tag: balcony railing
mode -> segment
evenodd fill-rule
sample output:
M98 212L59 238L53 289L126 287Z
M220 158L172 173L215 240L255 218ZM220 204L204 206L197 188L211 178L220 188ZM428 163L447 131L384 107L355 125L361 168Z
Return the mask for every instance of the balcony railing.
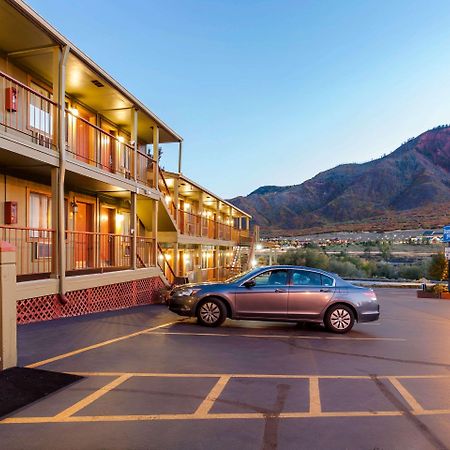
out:
M73 275L85 273L127 269L131 267L131 247L132 235L123 235L88 232L66 231L66 274ZM8 242L16 247L16 270L18 281L23 281L40 278L48 278L55 268L53 247L55 235L55 230L49 229L5 226L1 225L0 230L0 240ZM137 268L155 267L155 239L137 236L136 243Z
M205 237L211 239L216 239L220 240L233 241L240 244L247 245L246 241L250 242L249 234L248 230L243 230L235 229L230 225L216 221L207 217L185 211L178 210L178 218L177 223L180 234L199 237Z
M18 280L24 280L34 278L35 275L39 274L39 278L48 278L53 270L52 245L54 234L54 230L48 229L21 227L0 226L0 240L8 242L16 247L16 272Z
M137 267L153 267L156 265L155 256L155 239L151 238L137 236L136 249Z
M155 176L154 172L156 167L155 161L146 155L140 152L135 152L134 148L118 137L114 136L101 128L96 126L85 119L75 115L70 110L66 110L66 116L68 124L67 150L76 159L107 172L121 175L125 179L134 179L150 187L155 187ZM136 176L135 173L135 163L136 165Z
M17 134L34 143L47 148L55 148L55 136L54 132L56 125L57 104L50 99L22 83L16 80L0 70L0 123L3 131Z

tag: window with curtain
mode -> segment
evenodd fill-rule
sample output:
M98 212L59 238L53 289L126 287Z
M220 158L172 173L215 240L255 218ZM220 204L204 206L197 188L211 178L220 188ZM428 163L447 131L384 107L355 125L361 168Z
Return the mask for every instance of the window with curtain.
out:
M36 228L43 229L47 229L51 228L51 198L45 194L34 192L30 192L29 199L29 207L28 226L35 229L30 230L30 237L35 238L46 237L47 233L42 231L35 230Z

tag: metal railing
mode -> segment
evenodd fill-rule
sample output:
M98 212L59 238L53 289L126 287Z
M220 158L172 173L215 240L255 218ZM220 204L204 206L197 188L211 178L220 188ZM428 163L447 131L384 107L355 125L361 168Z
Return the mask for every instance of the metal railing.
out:
M164 201L174 221L177 222L177 208L173 200L171 192L168 186L162 170L158 167L159 172L158 183L158 187L163 196Z
M161 270L164 274L169 283L172 284L174 283L176 278L176 274L171 265L167 257L164 253L163 250L159 244L158 245L158 264Z
M138 268L147 267L153 267L156 265L155 256L155 239L146 237L137 236L136 241L136 250L137 266Z
M0 124L3 131L8 132L17 133L28 140L43 147L55 149L56 135L54 131L56 128L57 104L49 98L48 98L5 73L0 70Z
M131 267L131 242L132 236L104 233L72 231L66 231L66 272L87 271L95 271L103 269L112 269L119 270Z
M47 229L11 226L6 226L0 225L0 240L8 242L16 247L16 272L19 280L25 276L38 275L45 277L49 276L53 270L53 246L54 230Z

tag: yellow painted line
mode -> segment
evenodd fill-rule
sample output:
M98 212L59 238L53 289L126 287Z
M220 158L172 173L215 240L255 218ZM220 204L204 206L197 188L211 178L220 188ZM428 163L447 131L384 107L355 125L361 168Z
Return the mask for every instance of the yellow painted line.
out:
M309 397L310 405L309 412L312 414L317 414L321 413L321 405L319 385L319 377L311 377L309 380Z
M104 422L148 421L179 420L229 420L252 419L265 419L267 414L259 413L214 413L205 415L187 414L169 414L137 415L87 416L72 416L60 418L55 417L25 417L7 418L0 421L0 424L22 424L45 423L81 423ZM322 412L314 414L307 412L285 412L279 414L279 418L284 419L307 418L328 418L351 417L378 417L401 416L405 414L403 411L345 411L343 412ZM426 415L450 415L450 409L445 409L441 410L424 410L421 412L412 412L415 416Z
M403 398L408 404L411 408L413 412L418 413L420 413L424 411L424 409L418 402L410 392L394 377L388 377L388 379L391 383L397 390Z
M215 402L220 396L229 380L230 380L230 376L221 376L215 385L211 390L203 402L199 406L193 415L199 416L203 416L208 414Z
M62 419L67 418L71 416L95 401L109 392L127 380L132 376L128 374L124 374L104 386L81 400L70 407L61 412L55 416L55 419Z
M372 380L374 377L367 375L319 375L315 374L311 375L305 374L256 374L234 373L180 373L126 372L70 372L70 374L85 376L117 377L122 375L127 374L133 377L152 377L175 378L218 378L222 377L237 378L242 378L297 379L309 379L315 377L319 379L365 379ZM382 379L396 378L397 379L441 379L450 378L450 375L400 375L396 376L390 375L382 375L376 377Z
M265 338L288 339L313 340L326 340L349 341L399 341L403 342L407 340L403 338L364 337L344 337L322 336L291 335L257 334L244 334L210 333L202 332L204 333L181 332L155 332L151 335L186 336L192 336L203 337L207 336L216 337L233 337L256 338Z
M38 367L66 358L95 349L115 343L124 340L150 332L161 328L168 327L176 323L180 322L180 320L177 320L160 325L133 333L105 341L86 347L82 348L66 353L37 362L30 364L25 367L30 368L34 368Z

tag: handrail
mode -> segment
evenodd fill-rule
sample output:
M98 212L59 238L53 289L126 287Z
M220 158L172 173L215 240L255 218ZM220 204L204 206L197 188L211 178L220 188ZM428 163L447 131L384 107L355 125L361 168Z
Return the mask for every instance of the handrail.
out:
M161 247L159 243L157 245L159 253L163 256L164 261L169 269L170 272L175 279L176 275L168 260ZM160 267L162 271L163 269L158 262L159 267Z
M52 105L57 106L57 102L54 101L46 97L37 91L36 91L25 84L14 78L4 72L0 70L0 76L5 78L23 88L33 94L48 102L54 104Z
M0 225L0 229L20 230L21 231L36 231L49 232L53 232L56 230L54 229L50 228L46 228L26 227L22 227L14 225L15 226L9 225Z
M170 196L170 190L168 186L162 171L159 165L158 166L159 176L159 180L161 180L162 181L168 195ZM177 207L174 202L172 198L171 199L170 203L173 209L173 213L175 216L174 218L177 223L177 219L176 214L178 208Z

